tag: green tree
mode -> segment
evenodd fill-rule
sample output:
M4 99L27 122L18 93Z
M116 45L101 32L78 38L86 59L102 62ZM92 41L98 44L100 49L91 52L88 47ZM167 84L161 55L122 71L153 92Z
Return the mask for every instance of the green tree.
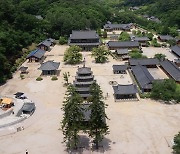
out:
M70 73L69 72L65 72L64 74L63 72L63 76L64 80L68 86L69 83L68 80L69 82Z
M65 43L66 45L68 41L67 40L65 37L60 36L59 40L59 44L64 45Z
M119 40L122 41L130 41L131 40L130 35L126 32L121 32L120 37L119 35Z
M159 47L162 46L158 43L156 38L155 38L151 41L151 45L155 47Z
M135 59L144 58L148 58L144 55L143 55L139 49L133 49L130 53L130 57Z
M166 56L166 55L159 53L157 54L155 54L154 57L155 58L159 59L161 61L165 60Z
M179 134L177 134L174 138L173 152L173 154L180 154L180 131Z
M102 34L102 32L100 28L96 30L98 31L97 32L100 37Z
M177 89L177 85L174 80L170 79L165 79L167 80L160 81L156 81L153 83L153 87L151 93L151 98L159 100L169 101L173 99L177 100L177 91L176 93Z
M64 62L66 62L68 64L77 64L81 62L82 60L82 54L79 52L83 50L78 46L72 46L70 47L66 50L66 51L64 55Z
M138 37L142 37L143 35L141 31L139 29L136 33L136 34Z
M63 105L62 110L64 111L62 123L62 129L64 137L64 142L66 142L67 148L74 149L74 148L77 149L77 146L79 142L79 138L78 134L81 128L81 127L79 124L79 122L84 120L83 107L82 109L81 105L83 102L82 98L80 96L76 91L75 87L73 85L69 85L67 88L67 90L65 100L63 103Z
M107 105L103 102L103 94L101 89L99 85L95 82L91 85L90 90L90 92L91 96L88 101L90 102L89 110L91 110L90 118L89 123L90 121L89 129L88 133L90 137L92 137L94 140L95 145L97 150L99 146L99 142L101 142L105 135L107 135L109 132L109 128L106 123L107 116L105 112L105 109Z
M165 35L169 34L170 30L168 26L164 26L162 29L161 34Z
M132 34L135 35L136 35L136 30L132 30Z
M103 38L107 38L107 32L105 31L103 31Z
M168 29L170 29L170 30L169 34L174 37L179 35L178 34L177 28L173 27L172 27Z
M146 35L151 41L153 39L154 35L151 33L146 33Z
M97 47L99 48L93 48L92 53L92 57L96 58L95 59L95 62L98 63L105 63L108 59L109 51L104 48L106 47L102 46Z
M168 40L167 43L171 46L177 45L176 44L176 40L175 39L173 40Z

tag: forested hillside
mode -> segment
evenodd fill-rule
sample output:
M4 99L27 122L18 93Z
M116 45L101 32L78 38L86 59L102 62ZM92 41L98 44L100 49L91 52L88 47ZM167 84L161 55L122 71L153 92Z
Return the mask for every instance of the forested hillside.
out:
M13 67L15 60L23 54L21 50L29 45L33 42L38 42L43 39L47 37L52 37L58 39L60 35L64 35L68 36L72 29L96 29L102 26L108 19L111 15L107 8L102 1L96 0L47 0L1 0L0 3L0 66L0 83L3 83L6 79L11 77L11 73L17 68ZM41 19L37 19L36 16L39 15L43 18Z
M149 15L158 17L166 26L170 26L180 28L180 0L124 0L124 5L127 6L140 6L140 10L138 12L143 14L147 14Z

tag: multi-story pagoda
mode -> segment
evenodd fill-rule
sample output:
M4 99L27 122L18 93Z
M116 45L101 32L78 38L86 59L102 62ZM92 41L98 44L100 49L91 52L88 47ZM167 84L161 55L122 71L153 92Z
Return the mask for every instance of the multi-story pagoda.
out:
M91 72L91 68L87 67L86 68L84 64L84 66L80 68L79 67L77 72L76 74L75 81L73 83L76 88L76 90L81 96L82 97L85 99L89 97L90 95L90 87L94 81L94 76L92 70Z

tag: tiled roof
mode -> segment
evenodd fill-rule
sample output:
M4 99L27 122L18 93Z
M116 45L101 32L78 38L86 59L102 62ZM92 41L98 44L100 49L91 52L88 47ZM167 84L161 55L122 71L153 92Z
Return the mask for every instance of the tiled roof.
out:
M160 63L161 67L163 67L163 68L174 80L179 82L180 80L180 70L178 66L172 62L168 60L166 60Z
M155 58L150 58L136 59L131 59L133 58L129 59L129 64L132 66L141 65L145 66L152 65L158 65L159 64L159 60Z
M180 47L178 45L174 45L176 46L171 47L171 49L176 55L180 57Z
M53 70L57 70L59 68L60 64L59 62L48 61L42 64L41 65L39 69L42 70L49 71Z
M125 65L113 65L113 70L116 71L120 71L127 70L127 66Z
M142 89L151 89L152 87L152 83L154 80L154 79L145 66L138 65L136 66L132 66L131 68L134 75L137 81Z
M139 43L136 41L109 41L108 44L109 47L122 47L126 48L131 47L139 47Z
M136 85L131 84L129 85L121 85L113 86L114 92L114 94L125 95L132 94L136 94L138 92L137 87Z
M97 31L92 30L90 31L72 31L72 34L70 35L70 39L98 39L99 37L99 35L95 32Z
M25 58L29 58L33 56L34 57L39 58L39 59L43 57L46 51L40 49L36 49L36 50L31 51L29 55L28 53L28 56Z

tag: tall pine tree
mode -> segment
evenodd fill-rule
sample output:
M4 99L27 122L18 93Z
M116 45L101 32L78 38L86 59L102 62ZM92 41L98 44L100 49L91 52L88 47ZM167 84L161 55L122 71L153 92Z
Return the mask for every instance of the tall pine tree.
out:
M91 97L89 99L90 104L89 109L90 111L91 109L91 113L89 123L90 121L89 129L88 134L89 132L89 136L93 138L97 150L99 147L99 142L101 142L106 134L110 133L109 132L108 130L109 128L106 123L107 116L105 112L105 109L107 105L103 102L103 95L102 90L101 90L99 85L95 82L91 85L90 90Z
M62 127L64 138L64 142L68 143L67 144L67 148L72 149L77 149L77 147L79 140L78 132L80 131L80 126L79 122L83 121L84 119L83 109L81 105L83 103L83 99L80 96L76 91L74 86L73 85L69 85L67 88L67 90L65 100L63 103L63 105L62 109L64 112L62 123Z

